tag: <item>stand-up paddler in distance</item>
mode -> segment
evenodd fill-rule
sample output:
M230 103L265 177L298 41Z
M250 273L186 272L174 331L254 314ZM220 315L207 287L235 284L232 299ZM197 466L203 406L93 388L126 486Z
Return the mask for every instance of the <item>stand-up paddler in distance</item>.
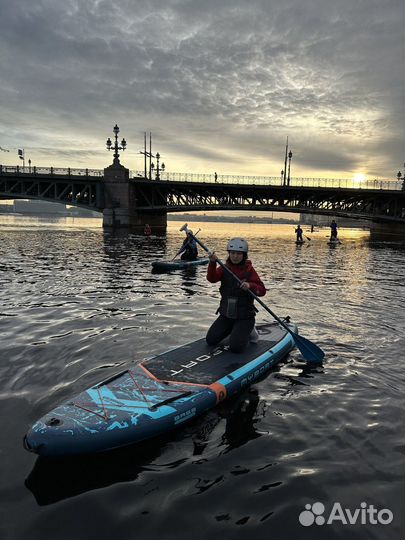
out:
M203 258L197 258L198 253L195 240L188 234L184 240L180 248L171 260L161 260L152 262L152 269L158 272L172 271L171 270L190 268L191 267L208 264L209 260L207 257ZM179 255L182 255L180 260L176 260ZM197 235L200 230L199 228L195 235Z

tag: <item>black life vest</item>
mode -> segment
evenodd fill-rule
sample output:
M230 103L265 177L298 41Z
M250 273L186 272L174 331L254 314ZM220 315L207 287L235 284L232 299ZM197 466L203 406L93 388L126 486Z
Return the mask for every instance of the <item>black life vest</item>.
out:
M217 311L222 315L228 318L235 319L245 319L254 318L257 311L254 305L254 298L250 293L241 289L237 281L225 270L221 281L221 285L220 289L221 297L220 305ZM247 270L241 278L238 274L239 279L249 281L251 274Z

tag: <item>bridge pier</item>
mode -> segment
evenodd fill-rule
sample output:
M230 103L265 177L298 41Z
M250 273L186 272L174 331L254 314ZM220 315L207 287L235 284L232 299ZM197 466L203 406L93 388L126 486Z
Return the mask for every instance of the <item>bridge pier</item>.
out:
M144 234L145 224L149 224L152 234L161 235L166 233L167 223L167 214L156 214L144 213L133 211L128 211L127 209L118 207L116 208L105 208L103 211L103 228L122 229L128 229L137 234Z
M104 169L104 195L103 228L124 229L128 229L138 234L143 234L145 226L145 224L149 224L153 234L165 234L167 226L167 212L162 210L154 213L136 211L137 199L136 184L129 177L129 170L124 167L120 164L114 164Z

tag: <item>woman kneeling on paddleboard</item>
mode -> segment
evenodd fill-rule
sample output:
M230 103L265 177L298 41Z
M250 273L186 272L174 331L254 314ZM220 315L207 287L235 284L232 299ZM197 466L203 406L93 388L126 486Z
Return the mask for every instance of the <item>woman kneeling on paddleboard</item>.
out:
M248 247L247 241L242 238L233 238L227 243L228 258L225 265L243 282L240 286L232 275L225 271L221 266L217 266L217 257L214 252L210 257L207 273L207 280L212 283L221 282L220 292L221 296L220 305L217 311L219 315L208 331L206 340L209 345L216 345L226 337L230 335L229 347L232 352L241 352L249 342L250 336L254 328L256 309L254 305L254 299L248 292L248 288L257 296L263 296L267 293L265 287L252 265L251 261L247 259Z

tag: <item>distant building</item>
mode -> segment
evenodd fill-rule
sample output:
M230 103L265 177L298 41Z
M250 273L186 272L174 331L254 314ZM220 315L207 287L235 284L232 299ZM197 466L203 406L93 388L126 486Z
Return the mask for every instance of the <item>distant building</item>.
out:
M48 202L39 200L32 200L16 199L14 202L14 212L18 213L27 214L65 214L67 210L66 209L66 204Z
M248 216L236 216L224 214L225 215L195 214L171 214L169 213L167 217L168 221L185 221L190 220L200 222L211 222L234 223L245 223L268 224L296 223L295 221L287 218L283 218L263 217L247 215Z
M15 213L29 215L52 215L68 217L99 217L102 215L97 212L83 208L72 206L66 206L66 204L49 202L41 200L35 200L17 199L11 204L0 204L0 213Z

